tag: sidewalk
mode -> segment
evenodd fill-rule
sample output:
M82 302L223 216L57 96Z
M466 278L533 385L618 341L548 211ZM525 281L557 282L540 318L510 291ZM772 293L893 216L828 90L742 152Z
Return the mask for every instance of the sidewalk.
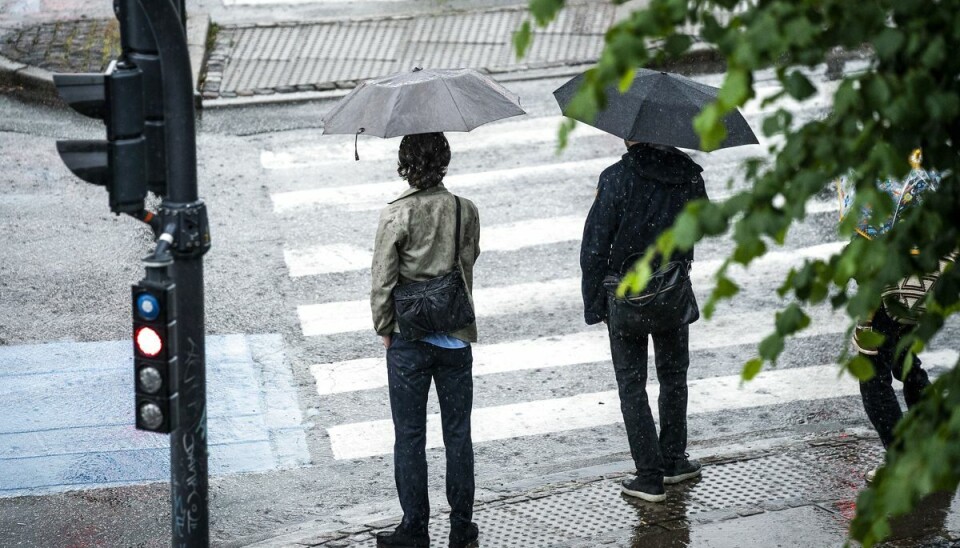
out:
M515 6L470 10L446 10L402 16L354 18L303 22L209 25L209 17L191 12L188 34L198 91L207 107L299 100L345 94L362 80L419 66L437 68L471 67L494 75L501 80L577 74L596 60L603 48L603 35L613 22L646 0L634 0L624 5L585 0L571 3L547 29L535 28L532 46L525 57L517 60L511 38L528 16L526 4L519 0ZM0 28L0 87L54 96L51 73L65 72L102 71L119 52L119 32L116 20L101 17L26 23L17 28ZM715 70L719 66L706 51L697 50L691 59L708 60Z
M600 546L633 547L695 547L843 546L858 492L864 487L863 473L882 461L880 446L875 438L841 434L793 443L772 449L706 457L702 478L669 488L666 503L646 503L621 495L618 482L630 473L628 462L585 469L515 484L489 494L478 501L474 518L481 530L480 545L484 548L542 547L589 548ZM960 505L950 494L928 498L917 512L895 522L893 539L886 546L903 547L960 546ZM400 518L373 515L349 525L316 523L305 524L296 531L252 544L233 544L269 548L315 546L334 547L375 547L375 532L392 529ZM432 515L430 534L434 546L445 546L448 529L444 512Z

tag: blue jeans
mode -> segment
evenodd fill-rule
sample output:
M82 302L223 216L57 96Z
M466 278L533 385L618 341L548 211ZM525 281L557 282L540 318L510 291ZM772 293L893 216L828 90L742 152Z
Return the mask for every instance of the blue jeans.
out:
M674 330L652 333L625 333L609 328L612 358L617 382L622 413L631 453L637 469L637 475L644 481L655 483L663 481L665 466L684 458L687 444L687 373L689 365L689 326L685 325ZM646 390L648 362L648 340L651 336L653 340L656 371L660 385L658 406L660 427L659 437L651 411Z
M395 435L394 457L395 477L399 498L404 515L401 527L409 531L425 531L429 522L428 477L425 451L426 439L426 408L431 379L435 382L440 406L443 437L446 454L446 494L450 509L451 529L456 530L468 527L471 521L474 501L474 458L471 435L471 417L473 393L472 366L472 348L448 349L435 346L425 342L404 340L398 333L394 333L391 345L387 352L389 392Z

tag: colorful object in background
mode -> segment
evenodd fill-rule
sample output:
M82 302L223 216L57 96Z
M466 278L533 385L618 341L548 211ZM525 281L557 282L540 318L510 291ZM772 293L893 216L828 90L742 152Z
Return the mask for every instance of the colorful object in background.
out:
M935 191L939 186L943 174L933 170L926 170L921 167L922 153L920 149L915 149L910 157L911 172L902 180L888 179L876 182L878 189L888 194L894 202L893 214L876 225L871 224L871 209L869 205L862 208L856 229L858 233L870 240L889 231L893 226L910 208L922 203L924 192ZM855 195L855 184L847 177L841 177L837 182L837 186L840 203L840 219L844 219L849 213L853 206Z

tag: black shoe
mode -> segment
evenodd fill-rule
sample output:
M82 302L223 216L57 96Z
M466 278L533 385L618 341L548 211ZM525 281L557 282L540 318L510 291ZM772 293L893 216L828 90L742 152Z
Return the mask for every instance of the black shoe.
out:
M656 483L642 480L638 477L634 477L633 479L627 480L626 479L621 482L622 490L624 494L650 502L663 502L666 498L665 490L662 482Z
M684 457L665 466L664 476L663 480L665 484L675 484L701 475L702 466L700 462L696 460L688 460L688 458Z
M379 547L427 548L431 545L428 533L425 530L421 532L410 532L401 527L397 527L396 531L390 532L381 532L376 534L377 545Z
M449 548L473 548L478 546L479 529L476 523L471 523L466 528L452 529L450 534L449 543Z

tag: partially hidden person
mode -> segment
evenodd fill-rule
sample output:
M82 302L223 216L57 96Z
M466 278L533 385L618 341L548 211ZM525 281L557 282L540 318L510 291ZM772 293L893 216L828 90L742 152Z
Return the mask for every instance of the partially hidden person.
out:
M473 392L471 343L477 340L471 295L474 264L480 253L478 208L469 200L453 195L442 184L451 156L449 145L442 132L404 136L399 147L398 173L410 187L381 211L376 237L372 269L371 306L374 326L386 349L390 404L395 433L394 462L396 485L404 519L394 531L377 534L378 546L430 546L428 528L430 515L426 453L427 402L431 381L435 383L440 407L443 439L446 453L446 494L450 509L449 547L473 546L478 538L478 527L472 520L474 501L474 456L471 435ZM436 317L421 314L425 307L439 313Z
M919 357L914 355L909 367L905 367L906 349L897 350L899 343L913 328L924 311L923 303L926 293L932 290L946 264L956 260L956 253L941 259L939 270L922 276L910 276L883 291L881 304L871 317L858 322L852 340L854 349L873 364L874 374L870 379L860 382L860 391L865 411L877 433L885 450L895 442L894 429L904 414L892 384L894 378L902 382L903 395L908 410L920 401L923 390L931 383ZM894 203L893 213L887 219L873 220L869 206L860 212L855 238L873 239L886 233L913 207L920 206L930 191L938 189L942 176L940 172L921 168L922 154L918 148L910 156L911 171L903 180L890 179L876 182L878 189L888 194ZM854 189L848 177L838 180L838 193L841 204L841 220L850 213L854 202ZM866 344L864 332L873 332L883 336L883 341L878 345ZM877 471L876 467L865 473L866 482L872 482Z
M612 293L619 280L665 229L670 227L689 201L707 197L701 167L676 147L626 141L627 151L619 161L602 172L599 179L596 197L586 220L580 256L585 320L587 324L607 323L613 363L627 438L636 469L636 476L622 482L622 493L651 502L666 500L665 484L674 484L701 475L701 464L687 455L687 373L689 365L689 323L700 317L689 281L689 269L694 257L693 250L674 254L667 265L653 264L655 271L685 278L686 296L679 307L682 316L649 312L643 305L647 296L642 295L636 303L618 298ZM651 337L653 341L656 371L660 387L659 402L660 434L652 416L646 391L648 352L648 341Z

